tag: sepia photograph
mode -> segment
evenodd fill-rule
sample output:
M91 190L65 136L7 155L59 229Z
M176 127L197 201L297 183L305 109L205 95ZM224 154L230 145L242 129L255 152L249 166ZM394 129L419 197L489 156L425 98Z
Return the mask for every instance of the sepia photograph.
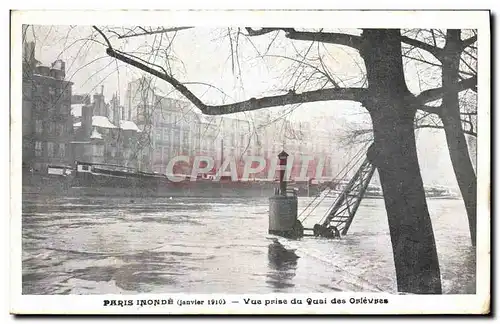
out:
M488 11L407 12L359 11L196 11L192 12L12 11L11 16L11 262L11 314L65 313L240 314L341 314L454 313L489 314L490 308L490 15Z

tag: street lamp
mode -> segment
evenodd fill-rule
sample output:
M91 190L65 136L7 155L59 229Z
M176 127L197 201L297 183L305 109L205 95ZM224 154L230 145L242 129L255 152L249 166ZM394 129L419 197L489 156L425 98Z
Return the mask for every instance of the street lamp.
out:
M287 162L287 157L289 156L284 150L278 154L279 161L280 175L279 173L280 189L280 193L282 196L286 196L286 182L284 178Z

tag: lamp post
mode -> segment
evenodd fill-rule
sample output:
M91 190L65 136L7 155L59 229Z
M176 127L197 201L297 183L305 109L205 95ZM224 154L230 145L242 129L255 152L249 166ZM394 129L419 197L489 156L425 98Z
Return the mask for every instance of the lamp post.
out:
M280 195L285 196L286 196L286 182L284 178L285 173L286 169L287 161L288 154L284 151L282 151L282 152L278 154L280 171L279 175L280 187Z

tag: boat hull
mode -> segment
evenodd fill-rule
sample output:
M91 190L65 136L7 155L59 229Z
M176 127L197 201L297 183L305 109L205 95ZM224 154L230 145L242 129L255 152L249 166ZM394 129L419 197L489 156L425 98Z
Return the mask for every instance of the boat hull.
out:
M54 176L48 177L27 174L23 176L23 195L40 195L77 197L81 196L94 197L207 197L219 198L232 197L268 197L273 195L279 184L272 182L261 182L257 181L237 182L227 181L227 182L207 180L174 182L162 178L146 177L111 177L89 174L78 174L73 177ZM316 187L288 186L297 188L297 194L301 196L314 195L319 191Z

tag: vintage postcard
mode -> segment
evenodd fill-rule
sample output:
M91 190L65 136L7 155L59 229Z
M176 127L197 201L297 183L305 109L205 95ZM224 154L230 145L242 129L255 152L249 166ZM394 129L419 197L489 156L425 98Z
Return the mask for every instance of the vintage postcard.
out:
M490 313L490 12L484 11L11 11L11 178L10 207L11 264L10 311L15 314L484 314Z

